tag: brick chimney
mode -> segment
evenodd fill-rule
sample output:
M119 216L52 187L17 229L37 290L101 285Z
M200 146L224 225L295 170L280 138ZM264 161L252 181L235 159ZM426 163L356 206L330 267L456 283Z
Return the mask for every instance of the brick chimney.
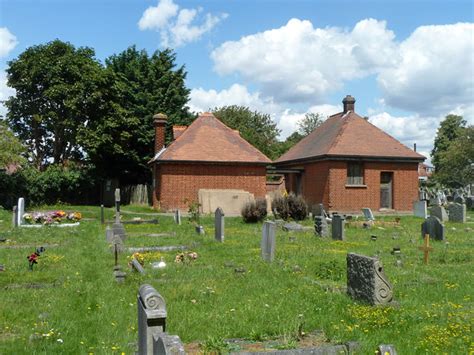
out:
M355 112L355 102L356 102L355 98L350 95L346 95L342 102L343 104L343 113L347 113L349 111Z
M165 147L165 137L166 125L167 117L166 115L162 113L158 113L153 116L154 121L155 135L155 153L159 152L161 149Z

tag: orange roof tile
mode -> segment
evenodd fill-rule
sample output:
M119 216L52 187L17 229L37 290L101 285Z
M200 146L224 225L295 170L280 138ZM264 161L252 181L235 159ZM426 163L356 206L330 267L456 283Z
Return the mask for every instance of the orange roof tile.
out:
M350 111L346 113L342 112L329 117L327 120L274 162L278 163L294 161L309 160L313 158L324 157L362 157L396 159L422 161L425 157L408 148L397 140L372 124L354 112Z
M228 127L214 116L212 113L203 113L174 141L166 148L157 154L152 160L157 162L166 161L188 161L211 162L230 162L260 164L267 164L272 163L270 159L240 136L238 132Z

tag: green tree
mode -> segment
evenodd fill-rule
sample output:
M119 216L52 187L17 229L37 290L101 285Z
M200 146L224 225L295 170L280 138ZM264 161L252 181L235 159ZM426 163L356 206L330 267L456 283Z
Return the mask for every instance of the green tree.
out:
M5 121L0 120L0 169L4 168L11 164L21 164L25 162L25 158L21 155L24 153L25 149L21 143L9 129Z
M100 113L96 108L98 98L97 81L100 77L103 69L99 62L94 57L94 50L86 47L76 48L69 43L55 40L46 44L29 47L15 59L8 63L7 74L7 84L16 90L16 94L8 99L5 103L8 110L7 119L12 129L27 146L29 155L35 167L42 168L52 159L54 163L63 163L70 159L78 159L82 157L82 151L77 143L77 135L79 130Z
M190 124L194 118L190 113L186 105L189 99L189 90L185 85L186 72L183 66L176 68L176 55L170 50L158 51L149 56L145 50L138 51L135 47L131 47L126 50L106 59L106 78L110 85L109 89L110 101L114 103L106 110L107 114L99 119L90 122L81 140L88 153L89 157L105 177L120 177L122 182L151 182L151 176L147 162L153 157L154 138L153 115L162 112L168 115L167 132L167 142L171 141L171 129L174 124Z
M442 153L447 151L451 143L458 138L465 127L466 123L462 116L454 115L447 115L445 119L441 122L436 135L434 142L434 146L432 152L431 151L432 162L436 170L443 170L441 159Z
M437 165L441 168L435 170L435 180L445 186L454 187L461 187L474 182L474 126L472 125L462 129L458 132L459 136L450 143L447 149L438 153L439 164Z
M308 135L315 129L323 123L323 115L319 113L306 113L304 118L302 119L297 123L298 127L298 131L300 135L304 137Z
M264 114L256 111L251 111L248 107L232 105L213 109L213 114L229 127L238 130L243 138L271 159L277 158L278 153L277 147L278 143L277 138L280 132L276 125L268 114Z

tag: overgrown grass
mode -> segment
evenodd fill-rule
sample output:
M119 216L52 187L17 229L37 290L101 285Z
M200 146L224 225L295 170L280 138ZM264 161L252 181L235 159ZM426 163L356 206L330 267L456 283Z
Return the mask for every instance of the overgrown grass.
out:
M186 245L199 254L198 260L186 265L173 263L176 252L156 253L147 256L145 267L148 273L142 276L127 269L127 253L120 255L120 263L127 272L125 284L116 284L112 272L114 259L105 240L104 226L99 222L99 207L61 206L66 209L83 211L84 217L98 220L84 221L76 228L11 229L11 213L0 209L0 235L9 240L0 244L0 264L5 264L5 271L0 273L1 304L0 333L0 354L45 353L134 353L137 334L136 295L141 283L151 283L167 301L168 315L167 331L180 336L184 342L201 342L203 351L227 351L223 338L244 338L258 341L280 336L287 341L279 347L293 347L298 333L322 329L330 342L360 341L362 354L372 353L378 344L390 343L395 345L399 353L469 353L474 340L472 334L474 286L473 231L465 231L466 226L474 229L474 215L471 211L467 224L446 223L448 243L434 242L429 265L424 265L422 254L417 248L421 244L420 227L422 220L414 217L401 217L401 227L389 226L367 230L349 226L346 230L347 241L341 242L318 238L311 232L290 234L279 230L277 236L276 261L269 265L260 259L261 224L244 224L240 218L226 218L225 243L214 242L212 217L201 219L207 235L199 236L184 217L182 226L174 225L172 217L160 217L160 225L125 225L128 233L149 233L176 232L176 236L150 237L131 235L126 240L126 246ZM343 291L346 281L346 256L348 252L380 256L393 287L398 307L373 307L352 301ZM27 256L45 244L46 251L32 272L28 270ZM395 267L395 258L390 252L395 245L401 247L403 267ZM162 256L168 265L164 270L153 270L148 263L159 261ZM150 214L150 208L126 207L122 210ZM113 211L107 208L106 219L112 219ZM134 214L124 214L124 218L131 219ZM370 241L373 234L378 236L377 241ZM388 221L393 221L393 217L383 217Z

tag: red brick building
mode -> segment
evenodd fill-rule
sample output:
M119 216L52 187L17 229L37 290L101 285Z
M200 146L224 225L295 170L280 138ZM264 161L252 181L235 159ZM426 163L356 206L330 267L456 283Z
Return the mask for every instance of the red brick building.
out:
M343 112L330 116L325 122L286 153L274 162L277 170L285 174L287 190L302 195L310 205L323 203L326 209L333 211L348 212L360 212L361 208L368 207L375 211L383 209L402 211L412 211L413 202L418 199L418 165L426 158L410 149L354 112L355 99L349 95L343 100L344 108Z
M189 202L198 201L198 190L203 189L231 189L244 190L251 193L257 198L264 198L266 191L266 166L271 163L270 159L242 138L238 132L228 127L210 113L202 113L189 127L181 126L172 127L175 140L166 148L164 144L165 136L166 116L161 114L155 115L155 157L150 161L153 171L154 186L153 203L154 207L166 210L179 209L187 209Z

